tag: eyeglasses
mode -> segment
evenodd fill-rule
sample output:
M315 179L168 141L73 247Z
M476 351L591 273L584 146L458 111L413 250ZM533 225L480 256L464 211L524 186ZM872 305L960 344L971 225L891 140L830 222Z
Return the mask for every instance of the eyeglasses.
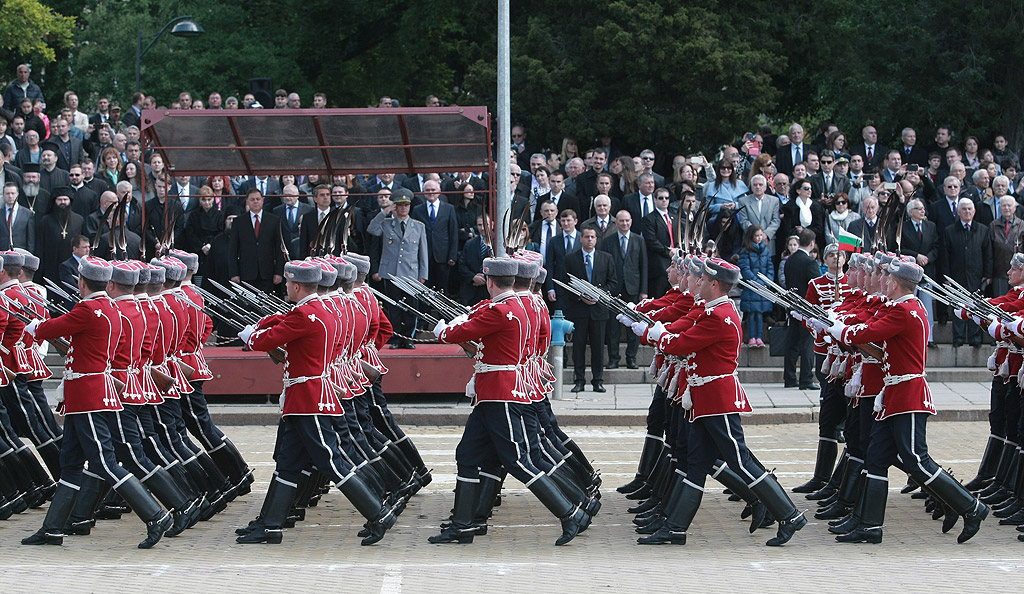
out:
M655 160L655 157L651 156L642 156L641 159L644 160L648 160L652 161Z
M761 167L765 168L769 167L773 167L775 166L774 162L767 162Z
M721 171L727 171L725 170L731 171L734 169L733 166L729 165L724 165L720 166L720 168Z
M910 208L912 209L910 210L925 210L924 207L920 206L915 206Z
M825 164L831 164L834 162L831 160L820 160L820 163L824 165Z
M798 188L798 191L810 191L812 187L808 186L802 186Z
M846 201L838 201L834 203L837 205L846 205L850 204Z

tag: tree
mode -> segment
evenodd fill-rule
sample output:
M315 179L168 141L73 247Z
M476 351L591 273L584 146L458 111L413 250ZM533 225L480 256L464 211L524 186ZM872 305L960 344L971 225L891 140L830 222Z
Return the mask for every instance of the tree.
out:
M75 18L63 16L44 6L37 0L5 0L0 6L0 48L13 52L19 60L39 60L43 62L53 62L55 58L54 47L63 47L70 44Z

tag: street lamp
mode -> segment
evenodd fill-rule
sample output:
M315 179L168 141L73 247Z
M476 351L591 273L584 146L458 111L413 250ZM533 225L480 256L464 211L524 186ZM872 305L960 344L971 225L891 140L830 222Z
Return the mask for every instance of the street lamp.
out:
M192 15L187 16L181 16L171 20L154 36L147 46L143 50L143 34L141 30L138 30L137 39L137 49L135 69L135 92L140 92L141 66L142 59L165 32L173 26L170 32L174 36L186 38L193 38L201 36L205 33L204 29L198 24L192 20Z

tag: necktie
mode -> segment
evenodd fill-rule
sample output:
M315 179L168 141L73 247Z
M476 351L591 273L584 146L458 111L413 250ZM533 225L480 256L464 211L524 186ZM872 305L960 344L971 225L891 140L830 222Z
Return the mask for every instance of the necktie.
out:
M1005 226L1005 233L1006 237L1009 237L1010 227L1010 221L1006 219Z
M9 227L10 227L12 223L12 219L13 209L12 207L8 207L7 212L7 223Z
M322 210L318 210L318 223L322 222L323 218L327 215L327 211Z
M796 145L795 153L794 164L798 162L802 161L802 152L800 144Z
M294 228L296 221L295 215L296 215L296 206L289 206L289 218L290 226Z
M254 222L253 226L254 230L254 234L255 234L258 239L258 237L260 230L260 216L258 215L254 215Z
M481 241L481 257L486 258L488 255L489 250L489 246L482 240Z
M436 220L436 215L435 206L432 202L429 206L430 213L429 214L430 221L432 226L433 226Z
M670 247L674 249L674 239L672 227L670 219L667 211L664 215L666 226L667 226L670 238Z
M919 238L919 242L923 240L923 235L922 226L920 222L915 223L915 224Z
M965 231L968 233L970 233L970 224L965 224L964 227Z
M911 147L908 147L904 150L906 150L906 154L909 156L911 152Z
M620 235L620 244L623 257L625 257L625 256L627 252L627 245L628 245L626 236L624 235Z
M400 222L401 235L404 237L404 234L406 230L406 220L405 222L404 220Z
M566 235L566 252L567 254L571 252L572 250L573 244L573 240L571 235Z
M867 160L869 164L872 161L873 157L873 148L868 146L867 151Z
M587 275L588 282L592 282L593 276L593 265L591 257L591 254L586 254L585 260Z
M266 193L266 186L265 181L261 180L258 183L261 194L265 195Z
M222 210L222 200L218 195L215 200L216 200L216 207L218 211Z
M649 201L649 197L645 196L643 198L643 216L647 216L650 212Z
M603 220L601 221L600 222L600 227L603 233L605 231L607 226L607 222Z

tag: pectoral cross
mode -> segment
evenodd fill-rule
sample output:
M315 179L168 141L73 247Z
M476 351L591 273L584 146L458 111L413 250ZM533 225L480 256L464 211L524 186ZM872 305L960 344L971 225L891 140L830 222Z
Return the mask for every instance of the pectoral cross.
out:
M62 229L61 234L62 239L66 239L67 235L66 229Z

